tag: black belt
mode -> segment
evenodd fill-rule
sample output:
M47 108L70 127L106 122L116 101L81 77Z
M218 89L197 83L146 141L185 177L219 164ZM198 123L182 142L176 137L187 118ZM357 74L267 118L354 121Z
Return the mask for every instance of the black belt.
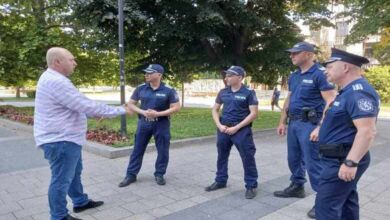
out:
M352 144L348 143L344 144L320 144L319 148L319 152L320 156L325 157L333 158L344 159L346 158L352 146Z
M288 117L290 120L302 120L303 118L301 114L289 114ZM317 113L317 117L318 119L322 118L322 113Z
M221 124L226 126L229 127L233 127L240 123L241 122L221 122ZM252 124L252 123L251 123L246 126L250 126L251 128Z
M289 114L288 116L290 120L302 120L302 115L291 115Z
M233 127L237 125L238 124L240 123L238 122L224 122L220 123L228 127Z
M147 118L142 115L140 115L138 116L139 120L142 120L148 122L153 122L165 120L169 119L169 118L168 116L164 116L158 117L151 119Z

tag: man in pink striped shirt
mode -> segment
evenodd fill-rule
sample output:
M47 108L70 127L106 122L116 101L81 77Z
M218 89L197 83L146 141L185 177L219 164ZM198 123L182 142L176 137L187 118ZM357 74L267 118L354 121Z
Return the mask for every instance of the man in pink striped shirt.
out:
M94 201L89 199L87 194L84 193L81 181L82 163L82 159L81 146L86 143L87 117L113 117L125 114L131 112L124 107L114 107L99 103L89 99L78 91L77 89L68 78L73 72L77 64L72 54L67 49L56 47L48 49L46 57L48 68L40 77L37 86L37 90L35 102L34 123L34 134L36 145L44 151L44 157L49 161L51 172L51 180L48 193L51 220L64 220L78 219L68 214L66 195L71 198L74 206L73 211L77 213L85 210L103 205L103 201Z

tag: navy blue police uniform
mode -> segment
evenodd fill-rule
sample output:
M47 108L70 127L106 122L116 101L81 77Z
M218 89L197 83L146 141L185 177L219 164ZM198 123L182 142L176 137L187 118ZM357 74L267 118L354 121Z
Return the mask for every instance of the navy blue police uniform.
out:
M318 143L310 141L310 133L316 128L317 124L321 119L324 108L326 103L322 97L321 91L326 91L334 89L334 86L328 82L324 73L324 68L319 63L315 63L310 69L303 73L302 73L300 69L293 73L291 75L288 82L289 90L291 92L288 111L289 123L287 136L288 154L288 163L291 174L290 181L301 186L306 182L305 172L308 172L310 182L313 190L317 192L318 180L321 168L319 164L318 147ZM305 109L315 110L315 121L310 121L303 117Z
M146 148L152 136L154 137L158 156L155 165L155 176L163 176L166 172L169 160L170 132L170 123L169 116L164 116L153 119L155 120L150 120L141 115L138 115L138 124L135 136L134 150L132 152L127 170L127 176L135 176L139 173ZM179 98L175 89L163 83L156 89L152 88L149 83L139 85L132 94L131 99L135 101L141 101L140 108L143 110L152 109L159 112L169 109L171 104L179 102Z
M319 132L320 154L322 154L323 147L328 147L337 146L340 151L340 155L330 155L324 152L320 162L323 169L320 175L319 186L316 197L315 205L316 209L316 219L321 220L335 220L342 219L355 220L359 219L359 209L357 188L357 184L360 178L367 168L370 162L370 156L369 151L359 162L355 179L349 182L339 179L338 174L341 165L345 159L354 141L357 130L353 123L355 119L370 117L377 117L379 110L379 96L373 87L362 77L350 83L339 91L339 93L327 111ZM340 60L360 66L369 61L365 58L332 48L332 58L327 63Z
M220 132L217 128L217 147L218 151L217 168L215 182L223 184L226 184L228 177L228 157L229 157L232 145L234 144L238 150L242 160L244 168L244 176L245 186L247 189L252 188L257 188L257 182L258 174L254 157L256 149L253 139L251 124L242 128L233 135ZM216 99L216 103L223 105L222 114L220 118L220 123L228 127L232 127L238 124L246 118L250 113L249 105L258 105L258 101L256 97L255 91L250 89L243 85L241 87L238 91L233 92L230 86L223 89L219 92Z

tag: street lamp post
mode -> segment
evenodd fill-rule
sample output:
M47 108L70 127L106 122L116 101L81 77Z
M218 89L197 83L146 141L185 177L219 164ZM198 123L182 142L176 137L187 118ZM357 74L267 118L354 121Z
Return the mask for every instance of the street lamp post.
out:
M123 14L123 0L118 0L118 13L119 19L118 23L119 33L119 54L120 74L120 86L121 104L124 105L125 103L125 84L124 63L124 48L123 29L123 25L124 21ZM126 114L121 116L121 127L120 132L122 137L126 137L127 133L126 120Z

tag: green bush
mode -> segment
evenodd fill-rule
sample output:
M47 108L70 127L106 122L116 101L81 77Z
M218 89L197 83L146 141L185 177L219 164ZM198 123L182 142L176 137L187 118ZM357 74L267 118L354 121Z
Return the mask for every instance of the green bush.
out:
M366 71L365 76L369 82L370 82L380 95L382 103L386 103L390 102L390 66L386 65L384 66L377 66L370 68Z
M36 91L34 90L29 90L31 91L26 91L26 94L28 98L35 98L36 94Z

